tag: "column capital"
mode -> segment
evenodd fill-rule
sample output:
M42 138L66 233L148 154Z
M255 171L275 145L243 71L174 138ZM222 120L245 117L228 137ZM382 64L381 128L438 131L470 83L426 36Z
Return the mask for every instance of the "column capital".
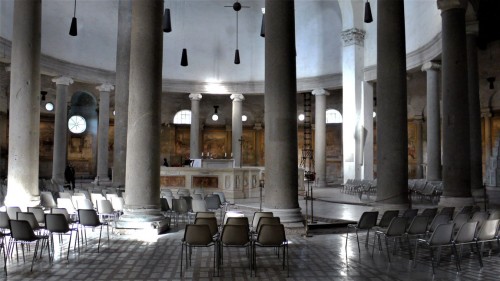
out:
M424 116L421 114L417 114L419 115L414 115L413 120L416 123L422 123L424 120Z
M464 11L467 7L467 0L437 0L437 7L443 12L444 12L451 9L464 9Z
M320 96L323 95L328 96L330 93L324 89L320 88L316 89L315 88L312 92L312 95L316 96Z
M244 95L242 94L231 94L230 97L231 100L232 98L233 102L236 101L241 101L245 100Z
M345 46L355 45L364 46L364 38L366 33L364 30L356 28L350 28L352 29L345 30L341 32L341 37Z
M481 117L486 118L491 118L492 116L492 114L490 108L482 108L481 111Z
M62 76L60 77L55 78L51 79L53 80L51 81L56 83L56 85L66 85L68 86L74 83L74 80L71 78L66 76Z
M108 83L104 83L101 85L96 87L96 89L100 91L101 92L109 92L113 90L114 90L114 86L112 84Z
M189 99L192 100L201 100L202 98L202 94L198 93L191 93L193 94L189 94Z
M478 21L468 21L470 22L466 22L466 34L469 35L478 35L479 29L478 25Z
M424 63L421 68L421 71L436 70L440 70L441 66L441 64L437 62L430 61L425 63Z

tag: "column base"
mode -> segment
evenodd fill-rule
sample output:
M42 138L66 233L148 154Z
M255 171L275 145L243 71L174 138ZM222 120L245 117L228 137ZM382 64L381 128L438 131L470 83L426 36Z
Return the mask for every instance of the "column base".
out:
M286 227L294 227L296 223L298 227L299 225L303 227L304 219L301 212L301 208L287 209L273 209L265 208L264 206L263 211L272 212L273 212L274 216L280 217L280 219L281 223L285 224Z
M142 230L151 231L160 234L167 232L170 228L170 218L165 217L157 210L148 210L143 209L139 210L125 210L125 214L122 215L116 223L116 228L118 233L126 234L127 233L134 232L137 230Z
M439 207L454 207L458 208L458 212L459 211L461 207L465 206L474 205L474 201L473 197L455 197L441 196L440 200L438 204Z

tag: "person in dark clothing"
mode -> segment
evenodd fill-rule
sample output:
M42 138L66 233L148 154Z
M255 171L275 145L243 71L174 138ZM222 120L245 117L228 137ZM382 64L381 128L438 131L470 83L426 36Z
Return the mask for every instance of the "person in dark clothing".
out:
M70 190L74 190L75 188L75 170L71 163L68 163L65 170L65 181L71 184L70 189Z
M163 161L163 166L168 167L169 167L169 165L166 158L163 159L164 163Z

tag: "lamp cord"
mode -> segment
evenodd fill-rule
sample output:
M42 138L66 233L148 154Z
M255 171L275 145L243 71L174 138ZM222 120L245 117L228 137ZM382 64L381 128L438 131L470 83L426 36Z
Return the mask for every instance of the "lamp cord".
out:
M236 12L236 49L238 49L238 37L239 37L238 35L239 31L238 33L239 25L238 16L238 12Z
M76 0L74 2L74 17L76 17Z

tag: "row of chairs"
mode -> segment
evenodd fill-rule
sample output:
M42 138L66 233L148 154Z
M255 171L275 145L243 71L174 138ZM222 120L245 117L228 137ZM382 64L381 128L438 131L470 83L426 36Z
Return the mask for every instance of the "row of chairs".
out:
M187 224L182 242L181 257L181 278L183 273L184 252L186 252L185 263L190 265L192 248L203 247L214 247L213 258L213 267L219 272L220 268L224 263L224 248L229 247L239 247L246 248L250 271L252 272L256 271L256 247L265 247L282 248L283 268L288 264L288 242L286 238L284 227L280 222L279 217L274 217L271 212L255 212L251 228L247 217L241 216L236 217L231 216L224 220L224 224L220 226L217 225L217 220L214 213L197 213L194 224Z

